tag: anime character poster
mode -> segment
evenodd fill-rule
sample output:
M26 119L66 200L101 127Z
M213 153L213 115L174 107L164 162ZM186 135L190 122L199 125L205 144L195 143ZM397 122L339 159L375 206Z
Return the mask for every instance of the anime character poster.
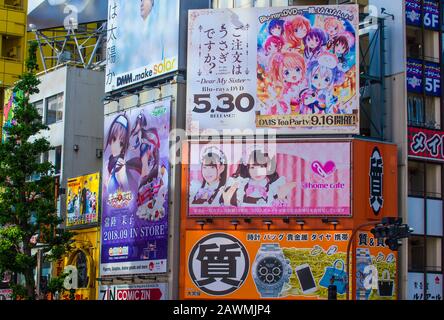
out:
M191 145L189 177L189 216L329 216L351 216L350 201L351 180L350 165L350 143L319 143L283 142L274 144L239 143L218 145L196 143Z
M1 127L2 131L1 138L2 136L2 142L6 141L7 137L7 133L6 133L5 129L8 128L12 127L16 122L14 119L14 109L16 108L17 104L16 100L15 99L24 97L23 96L23 94L20 90L14 93L12 89L8 89L6 90L5 91L5 97L3 111Z
M95 223L98 221L99 203L100 173L95 173L93 174L87 175L71 179L68 180L67 185L67 208L66 206L67 214L66 223L67 227Z
M108 23L107 58L105 91L110 92L178 70L179 20L179 0L142 0L138 1L118 0L108 0Z
M171 99L167 99L159 102L143 105L137 108L121 113L110 115L105 118L104 155L102 189L102 238L101 275L119 275L153 273L162 273L167 271L168 216L169 141Z
M187 129L194 135L213 129L221 131L233 128L244 130L274 129L283 134L359 133L359 95L358 28L359 14L357 5L338 5L334 6L314 6L205 10L191 10L189 16L188 76L189 82L187 99L188 113Z

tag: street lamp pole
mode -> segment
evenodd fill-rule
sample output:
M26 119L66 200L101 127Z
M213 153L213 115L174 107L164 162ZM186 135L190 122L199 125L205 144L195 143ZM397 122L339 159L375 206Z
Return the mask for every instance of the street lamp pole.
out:
M375 222L371 222L363 224L360 225L354 228L351 236L348 243L347 248L347 257L346 268L346 272L348 279L347 278L346 295L346 300L350 300L349 294L350 286L349 287L350 281L349 283L350 276L349 272L350 256L350 249L356 235L358 231L362 230L362 228L370 226L375 226L381 224L381 223L382 222L379 221Z

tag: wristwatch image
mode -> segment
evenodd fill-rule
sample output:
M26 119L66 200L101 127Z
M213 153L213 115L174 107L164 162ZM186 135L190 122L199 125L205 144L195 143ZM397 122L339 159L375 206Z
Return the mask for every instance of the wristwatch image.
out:
M275 298L280 297L284 284L288 283L292 272L289 260L285 258L282 248L280 248L279 244L262 244L256 256L252 266L252 276L258 291L262 298Z

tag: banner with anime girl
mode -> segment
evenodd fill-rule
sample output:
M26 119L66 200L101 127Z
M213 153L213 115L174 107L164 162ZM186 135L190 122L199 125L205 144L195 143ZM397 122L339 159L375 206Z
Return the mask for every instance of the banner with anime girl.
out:
M171 99L167 99L156 103L147 104L140 107L126 112L110 115L105 118L105 124L102 191L102 238L101 275L120 275L154 273L162 273L167 271L168 216L169 139Z
M295 142L289 143L283 142L274 144L265 144L239 143L218 145L191 143L189 178L189 216L351 216L350 201L351 180L350 165L350 142L323 142L307 143Z
M254 130L260 128L272 128L283 134L359 133L359 72L358 49L359 38L358 29L359 14L357 5L333 5L329 6L314 6L207 10L191 10L189 15L188 76L189 80L187 100L188 118L187 127L193 136L209 129L222 130L232 128Z

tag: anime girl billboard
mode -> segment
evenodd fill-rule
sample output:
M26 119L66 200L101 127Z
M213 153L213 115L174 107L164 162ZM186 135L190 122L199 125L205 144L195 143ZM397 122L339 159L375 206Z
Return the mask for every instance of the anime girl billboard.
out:
M318 142L314 143L292 142L280 142L275 144L253 143L237 141L233 143L215 144L191 143L190 152L188 213L190 217L209 216L227 217L240 216L260 216L267 217L286 216L338 216L345 217L351 215L350 202L350 143Z
M190 10L189 17L187 88L187 128L191 135L212 135L205 132L213 129L222 132L233 128L253 132L257 129L272 128L279 134L359 134L359 67L358 50L359 38L358 29L359 13L357 5L327 5L323 6L306 6L232 9Z
M157 103L145 105L129 111L108 116L105 121L104 159L102 189L102 206L103 210L102 225L102 275L108 275L150 273L166 272L166 266L168 235L168 187L169 165L169 142L170 100L165 100Z
M322 10L320 6L291 11L272 14L264 14L259 18L260 24L257 40L258 56L258 103L256 123L260 127L273 127L277 128L288 127L318 127L324 131L336 127L356 126L358 107L358 98L356 82L357 76L357 31L356 27L357 11L353 15L335 10ZM277 36L270 32L275 25L283 25L283 31L280 37L281 43L271 54L268 43Z

